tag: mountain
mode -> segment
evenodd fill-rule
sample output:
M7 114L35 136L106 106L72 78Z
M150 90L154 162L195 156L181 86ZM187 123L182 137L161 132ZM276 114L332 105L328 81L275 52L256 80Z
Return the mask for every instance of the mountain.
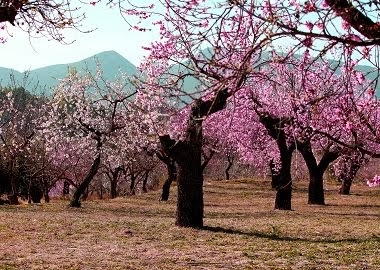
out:
M66 77L71 70L75 70L80 73L83 73L89 71L92 73L96 72L97 65L99 65L103 71L104 78L108 80L115 80L120 75L120 71L124 72L132 76L133 75L138 73L137 68L129 61L115 51L105 51L77 62L64 64L58 64L36 69L21 73L21 72L12 69L2 68L0 66L0 82L2 86L14 85L14 81L17 85L21 85L29 90L38 93L44 92L49 95L53 92L60 79Z
M108 80L115 80L120 74L120 70L132 76L139 73L134 65L115 51L105 51L77 62L63 64L53 65L24 72L20 72L16 70L0 67L0 86L22 86L26 89L37 94L44 93L48 95L52 94L60 79L66 77L71 70L75 70L80 73L88 71L95 73L98 63L103 71L103 77ZM197 88L202 84L199 80L192 76L186 76L183 80L182 89L186 94L181 97L182 102L187 103L191 102L193 98L197 98ZM173 65L170 70L172 74L193 74L189 68L190 62L186 61L180 65ZM358 69L362 70L368 79L372 80L377 77L377 73L373 67L367 66L358 66ZM212 49L206 49L201 52L206 59L212 57ZM262 55L262 59L266 59L270 56L269 51ZM380 97L380 83L375 91ZM337 73L341 72L338 68ZM339 65L334 62L334 64Z
M0 67L0 83L3 87L4 86L12 85L14 81L19 82L20 82L23 77L23 73L20 72L16 70L2 67Z

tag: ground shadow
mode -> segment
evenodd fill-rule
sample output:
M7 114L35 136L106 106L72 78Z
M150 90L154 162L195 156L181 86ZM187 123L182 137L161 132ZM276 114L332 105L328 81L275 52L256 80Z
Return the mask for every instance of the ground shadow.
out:
M344 242L351 243L361 243L369 241L373 241L380 242L380 235L375 235L369 238L360 239L354 238L332 239L314 239L297 237L293 237L287 236L275 231L271 232L249 231L250 232L228 228L216 227L208 226L204 226L202 229L207 231L214 232L230 234L235 235L240 235L254 237L262 238L279 241L301 242L314 243L346 243Z

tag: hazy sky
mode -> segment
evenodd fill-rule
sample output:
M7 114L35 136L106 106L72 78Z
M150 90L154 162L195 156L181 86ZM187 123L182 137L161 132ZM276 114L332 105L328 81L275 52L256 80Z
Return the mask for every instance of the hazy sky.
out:
M73 44L67 45L63 45L55 41L48 40L48 38L29 39L27 34L8 24L9 32L13 33L13 37L9 37L5 44L0 44L0 67L14 68L19 71L27 70L54 64L68 63L78 61L91 56L97 53L108 50L115 50L137 66L146 51L142 50L140 45L145 45L158 37L158 34L150 32L144 33L138 33L135 31L129 31L129 25L124 21L117 8L110 9L101 5L96 6L88 6L83 9L86 13L88 17L84 23L83 30L98 28L91 33L86 34L75 31L66 31L67 41L77 40Z

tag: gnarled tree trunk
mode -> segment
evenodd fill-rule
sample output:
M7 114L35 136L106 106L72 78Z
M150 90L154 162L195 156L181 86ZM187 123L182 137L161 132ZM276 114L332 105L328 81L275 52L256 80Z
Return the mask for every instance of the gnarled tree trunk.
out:
M70 203L71 208L72 207L79 207L81 206L81 202L80 200L83 194L84 194L90 183L97 173L99 168L100 162L100 153L98 153L88 173L85 178L80 184L73 195L73 197Z
M147 193L148 192L147 185L149 177L149 174L151 170L146 170L143 177L142 191L143 193Z
M338 179L341 183L341 188L340 186L339 194L345 195L349 195L352 184L355 177L361 167L366 161L366 160L363 154L359 152L355 152L357 153L352 153L352 156L345 157L345 169L338 175Z
M287 123L288 123L289 119L277 118L265 113L261 114L258 113L260 122L264 125L267 130L269 135L275 140L279 150L280 154L279 167L280 165L279 171L275 173L276 180L274 184L277 191L276 195L275 204L275 209L284 210L291 210L292 185L291 168L292 153L294 152L295 148L295 142L287 142L287 137L284 128Z
M326 150L318 163L312 151L311 143L309 141L305 142L298 142L298 149L302 155L308 168L309 176L308 200L308 204L324 205L325 203L324 191L323 182L323 177L324 173L330 164L334 161L339 157L339 152Z
M276 167L274 160L272 159L271 161L270 159L269 166L271 174L271 186L274 190L278 185L278 181L279 183L278 176L279 172L277 168Z
M176 218L176 225L183 227L188 227L199 228L203 227L203 172L204 166L202 166L202 125L204 117L208 115L216 112L224 108L229 95L227 89L219 91L213 99L205 100L196 100L192 105L189 117L188 125L186 131L184 141L176 141L171 139L169 135L160 136L160 140L163 152L175 161L178 167L177 190L178 194Z
M190 227L199 228L203 227L203 172L201 166L202 129L201 123L197 123L194 120L194 128L196 128L189 137L191 137L188 141L182 142L183 141L177 142L171 139L168 135L160 137L161 144L164 148L176 162L178 167L177 187L178 193L176 219L176 225L183 227Z
M109 176L108 174L110 181L110 198L113 199L117 197L118 196L117 187L119 175L120 173L123 169L122 167L117 167L113 172L111 169L110 174Z
M231 168L232 168L234 160L234 156L229 154L226 155L227 159L227 168L226 166L225 172L226 180L230 180L230 173L229 173Z
M164 151L161 151L156 153L157 157L166 165L167 171L167 178L164 183L162 189L162 191L160 201L167 201L169 197L170 192L170 188L173 181L176 181L177 175L177 170L176 165L174 160L167 155Z

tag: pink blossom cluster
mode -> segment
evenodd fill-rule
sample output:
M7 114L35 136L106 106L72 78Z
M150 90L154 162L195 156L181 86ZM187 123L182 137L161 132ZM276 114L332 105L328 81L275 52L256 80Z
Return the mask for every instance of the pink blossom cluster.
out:
M380 186L380 177L379 175L375 175L373 178L373 179L368 180L367 183L369 187L375 187Z

